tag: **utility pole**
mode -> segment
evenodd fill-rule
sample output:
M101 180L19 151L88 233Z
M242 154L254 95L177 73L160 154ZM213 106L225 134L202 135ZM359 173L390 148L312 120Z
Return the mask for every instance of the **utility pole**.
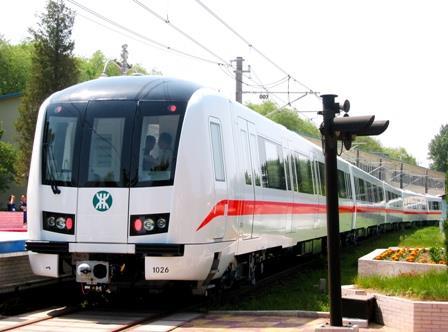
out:
M121 75L126 75L127 72L129 68L129 66L127 62L128 58L128 53L127 49L128 45L127 44L123 44L122 46L121 59L121 67L120 72L121 70Z
M400 189L403 189L403 162L401 162L400 169Z
M350 104L347 99L342 106L335 102L336 95L322 95L323 111L319 113L323 116L323 122L320 127L320 131L323 139L323 151L325 158L325 171L327 215L327 242L328 274L330 309L330 322L331 326L342 326L342 306L339 247L340 243L339 234L339 216L338 193L337 166L337 140L342 141L344 147L348 150L352 147L352 141L354 136L363 136L378 135L385 131L390 121L378 121L374 122L374 116L365 116L349 117L348 112L350 108ZM341 117L335 117L342 109L346 114Z
M250 71L250 66L248 70L243 70L243 61L244 61L243 57L238 57L234 60L232 60L232 62L236 62L236 70L234 71L235 75L236 83L236 101L240 103L242 103L242 97L243 91L242 87L243 79L243 73L249 73Z

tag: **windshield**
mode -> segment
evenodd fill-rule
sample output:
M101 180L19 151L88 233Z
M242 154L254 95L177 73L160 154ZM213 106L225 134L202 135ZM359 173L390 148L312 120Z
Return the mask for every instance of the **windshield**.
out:
M83 124L80 163L80 187L129 187L130 154L131 148L131 136L136 107L136 101L96 101L89 102Z
M140 133L138 138L139 146L137 186L151 186L172 184L174 179L174 174L181 121L184 107L178 103L160 102L143 102L140 106L140 112L138 116L137 125Z
M92 101L87 104L72 104L50 105L47 109L42 154L43 184L65 186L92 187L137 187L173 185L177 152L183 115L185 110L185 103L164 102L106 101Z
M50 105L47 110L44 130L43 143L43 159L43 184L53 184L69 186L76 182L76 168L75 155L77 135L79 127L79 120L81 111L86 104L66 104L62 105Z

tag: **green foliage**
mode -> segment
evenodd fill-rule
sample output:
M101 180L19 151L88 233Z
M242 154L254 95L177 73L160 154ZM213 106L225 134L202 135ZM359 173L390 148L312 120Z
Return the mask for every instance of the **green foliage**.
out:
M98 51L94 52L90 58L77 58L77 62L80 73L79 81L82 82L100 77L106 62L106 57L102 52L98 50ZM108 66L107 70L108 69L113 66Z
M326 261L322 260L316 262L293 275L287 278L283 278L267 289L259 291L255 296L248 296L241 299L235 303L223 304L214 308L220 310L307 310L328 311L329 307L327 295L320 292L318 288L319 280L328 277ZM385 248L393 246L398 246L403 236L410 242L418 243L419 239L425 239L431 237L436 238L441 233L437 227L427 227L418 230L412 229L396 232L385 233L378 237L372 238L362 241L359 246L353 247L342 248L341 253L341 280L342 284L353 284L357 275L357 263L359 258L369 253L378 248Z
M417 165L416 159L406 151L407 150L402 147L398 148L391 148L383 147L383 153L385 153L389 158L402 161L409 164L413 165Z
M253 110L280 124L284 126L290 130L308 136L316 138L320 138L320 133L314 124L307 120L302 119L298 116L296 112L288 108L280 109L272 102L269 101L261 104L254 104L250 103L246 105Z
M32 61L30 73L30 78L27 82L24 95L19 108L19 116L16 126L19 136L19 146L20 150L19 165L20 174L27 176L30 159L38 110L42 102L54 92L65 88L78 82L79 73L73 53L74 43L71 39L71 34L74 21L74 12L67 7L62 0L49 0L45 12L41 15L37 30L30 30L33 38L34 51L32 55Z
M15 180L16 176L16 172L15 167L17 159L17 153L15 149L11 144L4 142L0 141L0 191L3 191L9 188L9 184ZM0 127L0 140L3 134L3 131Z
M448 124L441 126L439 133L433 138L429 144L429 158L434 162L430 165L431 169L443 172L448 172Z
M121 75L120 68L115 60L109 60L108 64L106 56L102 52L98 50L89 58L77 58L77 65L80 71L80 82L98 78L100 77L107 62L106 71L106 76L117 76ZM128 72L127 75L140 74L148 74L147 70L139 64L134 64ZM155 74L154 71L150 74Z
M426 248L434 246L444 246L444 241L443 236L439 228L435 226L431 226L416 230L410 234L405 233L400 236L400 241L397 246L403 247L422 248Z
M320 138L321 136L319 129L310 121L300 118L295 111L287 108L279 109L277 105L270 101L268 101L261 104L255 104L251 103L247 104L248 107L262 115L284 126L290 130L298 133L302 135L309 136L315 138ZM392 159L400 160L412 165L416 165L416 161L414 157L407 152L404 148L391 148L383 147L381 143L376 139L371 137L356 137L355 143L359 143L358 148L359 150L372 153L381 153Z
M376 276L360 277L356 278L356 284L363 288L374 289L388 295L409 297L423 300L448 301L448 274L446 271L440 272L436 272L432 271L424 274L412 274L396 276L392 277Z
M448 221L446 220L444 220L443 223L443 234L445 251L447 258L447 265L448 263Z
M440 262L441 260L445 260L445 252L443 248L439 247L431 247L429 251L431 258L433 262Z
M24 91L25 85L29 75L31 64L31 56L33 49L33 47L31 43L24 42L17 45L11 45L0 36L0 95L11 93Z

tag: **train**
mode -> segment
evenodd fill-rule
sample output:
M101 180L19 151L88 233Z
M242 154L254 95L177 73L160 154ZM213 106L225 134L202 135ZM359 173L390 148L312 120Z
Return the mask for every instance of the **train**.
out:
M196 293L203 293L217 285L231 285L235 280L246 279L253 284L267 259L286 251L301 255L317 251L326 238L326 191L324 177L324 157L321 149L303 137L210 89L188 81L160 76L123 76L96 79L72 86L53 94L41 105L37 119L28 183L28 226L29 238L26 245L32 270L37 275L55 278L70 274L80 284L89 288L110 288L128 285L155 287L169 283L185 283ZM338 158L338 185L341 238L351 240L413 222L438 222L441 218L441 198L402 190L385 183L344 160Z

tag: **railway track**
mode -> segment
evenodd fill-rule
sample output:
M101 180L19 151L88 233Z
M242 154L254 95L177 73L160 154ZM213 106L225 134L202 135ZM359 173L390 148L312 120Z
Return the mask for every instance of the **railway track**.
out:
M20 315L8 317L0 320L0 331L30 331L28 332L43 331L49 332L56 331L65 331L70 332L81 331L83 332L93 330L100 332L105 331L111 332L126 331L169 331L185 323L202 315L198 313L174 310L170 311L147 311L143 310L135 311L130 311L103 309L82 309L79 307L62 307Z

